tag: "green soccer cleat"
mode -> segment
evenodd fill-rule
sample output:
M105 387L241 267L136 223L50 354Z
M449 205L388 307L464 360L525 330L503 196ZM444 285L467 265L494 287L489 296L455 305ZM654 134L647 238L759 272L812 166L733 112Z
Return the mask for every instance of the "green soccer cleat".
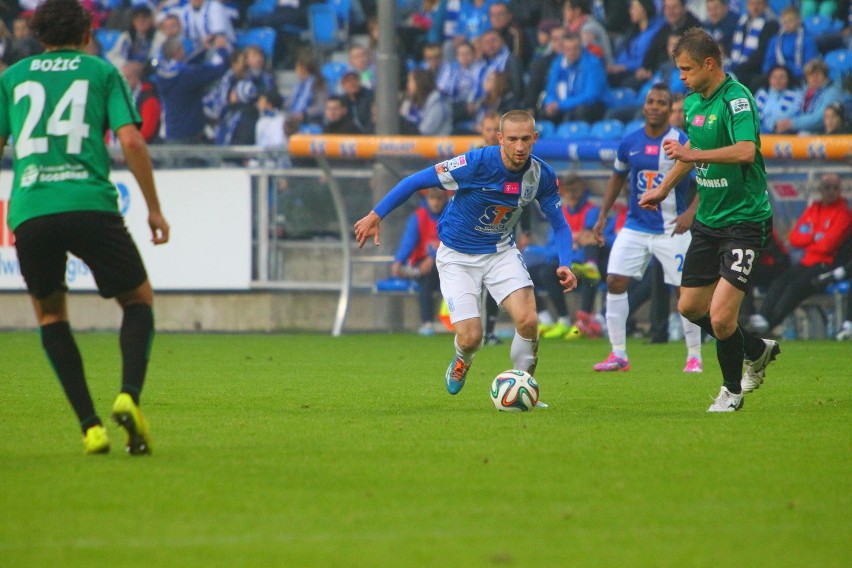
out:
M112 418L117 424L126 430L128 435L126 450L131 455L147 455L151 453L151 440L148 425L138 406L134 402L128 393L120 393L117 398L112 408Z
M107 431L102 425L98 424L87 429L83 437L84 451L85 455L102 454L110 453L110 445Z

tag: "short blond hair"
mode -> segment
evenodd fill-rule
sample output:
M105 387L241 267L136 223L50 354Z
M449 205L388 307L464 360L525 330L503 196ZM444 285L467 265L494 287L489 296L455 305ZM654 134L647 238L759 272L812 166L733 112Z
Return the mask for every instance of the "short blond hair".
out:
M529 122L533 124L533 128L535 128L535 120L532 114L524 110L512 110L502 115L500 120L499 131L503 133L503 125L507 122Z

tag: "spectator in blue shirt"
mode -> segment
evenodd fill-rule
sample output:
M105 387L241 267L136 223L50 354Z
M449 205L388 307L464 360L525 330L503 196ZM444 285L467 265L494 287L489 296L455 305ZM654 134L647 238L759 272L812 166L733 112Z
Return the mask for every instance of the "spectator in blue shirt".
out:
M768 88L761 88L753 95L760 115L762 133L775 133L776 123L780 120L793 117L799 109L802 99L802 92L795 87L796 83L790 70L782 65L776 65L769 72L768 78L769 84Z
M635 73L642 65L643 60L653 37L664 23L664 19L656 16L656 10L653 0L631 0L629 8L631 25L627 32L621 49L617 51L614 63L607 68L611 85L636 88L643 82L635 78Z
M542 104L544 117L555 122L580 120L590 122L594 122L602 117L605 109L603 101L608 90L605 70L600 59L582 48L579 33L567 33L563 39L563 56L553 62L549 74L545 97Z
M803 65L819 56L814 37L803 27L801 17L797 8L793 6L789 6L782 11L781 18L781 28L778 34L769 41L763 63L762 72L766 75L774 65L783 65L789 68L798 81L803 77Z
M188 64L182 38L174 38L167 40L162 49L164 60L157 69L157 85L164 110L165 133L164 138L166 143L196 144L204 141L205 118L202 103L202 99L209 85L221 77L228 69L227 38L219 36L213 41L217 51L215 56L208 64Z
M776 133L799 132L820 132L823 127L823 117L825 109L831 104L842 100L843 94L841 87L829 79L828 66L820 59L815 59L805 65L804 73L807 84L803 96L802 103L795 116L779 120L775 128Z

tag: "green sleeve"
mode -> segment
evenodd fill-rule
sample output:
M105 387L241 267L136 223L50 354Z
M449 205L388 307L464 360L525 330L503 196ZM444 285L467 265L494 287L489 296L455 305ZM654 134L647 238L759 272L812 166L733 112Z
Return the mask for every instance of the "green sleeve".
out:
M757 110L753 99L745 93L743 91L732 93L730 97L726 97L725 103L727 107L727 111L731 117L731 121L726 121L731 139L735 143L741 141L752 141L759 144L759 132L758 121L756 120Z
M10 130L11 128L9 118L11 107L7 86L5 82L0 81L0 138L8 139L11 133Z
M129 124L134 124L141 125L141 118L134 103L128 86L124 77L120 75L118 71L115 70L110 73L107 84L107 98L108 120L109 126L111 130L116 131L122 126Z

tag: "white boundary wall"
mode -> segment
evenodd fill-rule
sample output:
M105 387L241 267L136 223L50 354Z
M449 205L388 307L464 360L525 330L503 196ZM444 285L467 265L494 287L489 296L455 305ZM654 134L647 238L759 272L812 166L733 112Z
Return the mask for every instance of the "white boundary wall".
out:
M213 170L166 170L155 173L162 210L172 228L170 243L155 247L151 242L151 233L147 223L147 210L144 199L132 174L126 171L115 172L112 177L120 192L120 206L130 232L140 250L155 290L249 290L251 285L251 241L252 229L251 206L251 175L244 169L217 169ZM0 291L25 290L11 236L5 224L5 214L11 190L12 174L0 175L0 211L4 212L0 227ZM69 257L66 276L69 289L76 291L96 290L93 278L87 266L75 257Z

